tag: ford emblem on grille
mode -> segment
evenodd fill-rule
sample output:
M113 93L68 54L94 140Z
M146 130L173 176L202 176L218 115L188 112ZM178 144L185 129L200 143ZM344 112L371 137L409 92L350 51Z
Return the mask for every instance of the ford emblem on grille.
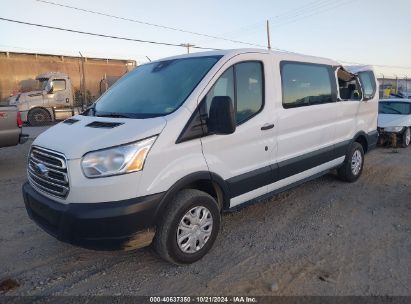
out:
M37 174L44 176L47 175L48 171L49 171L47 167L43 164L41 163L37 163L39 164L35 164L34 168Z

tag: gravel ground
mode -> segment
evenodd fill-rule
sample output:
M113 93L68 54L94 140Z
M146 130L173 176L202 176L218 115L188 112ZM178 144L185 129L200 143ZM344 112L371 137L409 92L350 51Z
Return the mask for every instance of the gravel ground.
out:
M223 216L222 228L212 251L198 262L189 266L179 267L168 264L157 257L150 248L126 252L101 252L88 250L61 243L38 228L27 216L21 194L21 186L25 179L25 162L30 142L24 145L0 150L0 281L10 278L19 285L7 291L7 295L222 295L411 295L411 149L399 149L397 154L390 149L377 149L367 155L363 176L354 184L340 182L333 173L308 183L266 201Z

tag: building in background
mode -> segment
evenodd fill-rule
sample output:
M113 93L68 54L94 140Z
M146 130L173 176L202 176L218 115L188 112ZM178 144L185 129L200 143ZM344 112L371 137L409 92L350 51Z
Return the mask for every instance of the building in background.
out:
M80 98L85 92L88 103L95 99L118 79L123 75L136 67L137 63L133 60L109 59L80 57L44 54L5 52L0 51L0 102L17 93L31 91L38 87L38 83L35 79L37 75L48 72L61 72L69 75L73 85L76 96Z

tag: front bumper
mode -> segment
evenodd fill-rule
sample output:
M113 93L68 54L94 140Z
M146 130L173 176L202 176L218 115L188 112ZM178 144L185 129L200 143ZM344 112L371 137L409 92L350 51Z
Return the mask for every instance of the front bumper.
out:
M391 132L387 131L383 128L378 128L379 144L380 145L390 145L395 146L399 143L398 142L402 140L404 131L402 130L399 132Z
M29 216L34 221L44 230L53 236L62 241L92 249L133 249L143 247L149 245L154 237L155 217L155 212L163 197L163 193L155 194L143 197L121 201L98 203L80 203L64 204L56 202L34 190L27 181L22 188L25 205Z

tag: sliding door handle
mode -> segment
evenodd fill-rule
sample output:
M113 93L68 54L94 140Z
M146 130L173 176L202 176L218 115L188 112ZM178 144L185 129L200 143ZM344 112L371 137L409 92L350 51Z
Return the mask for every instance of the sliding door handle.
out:
M265 124L261 127L261 130L268 130L274 128L275 125L273 124L267 124L269 123Z

